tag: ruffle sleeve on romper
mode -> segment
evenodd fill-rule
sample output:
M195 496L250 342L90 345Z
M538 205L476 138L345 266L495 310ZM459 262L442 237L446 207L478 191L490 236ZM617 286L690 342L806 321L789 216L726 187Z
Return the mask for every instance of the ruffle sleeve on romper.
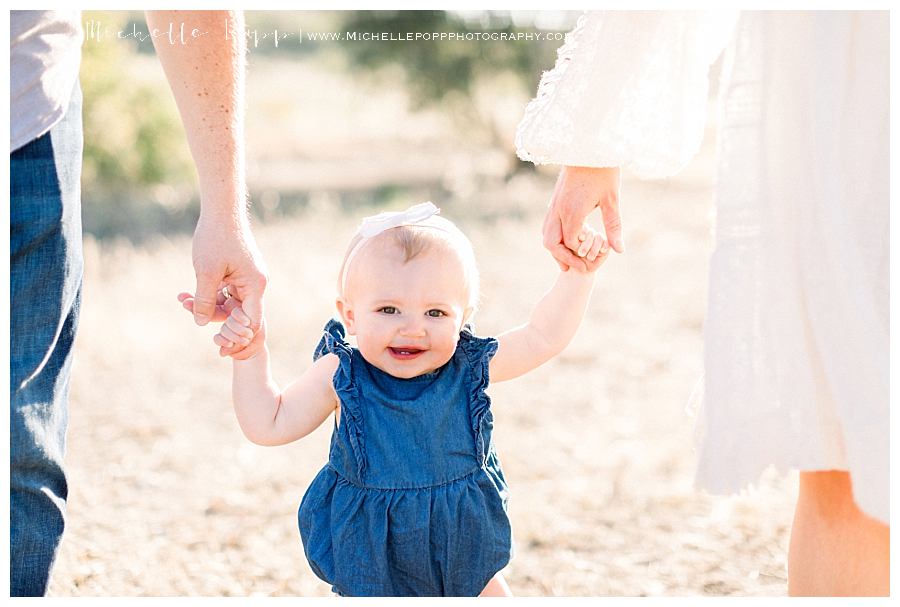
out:
M339 365L333 377L333 385L341 403L341 423L346 429L357 466L357 472L362 479L366 467L365 442L362 419L359 407L359 397L357 389L352 380L352 348L345 338L345 332L343 324L331 318L324 328L324 334L315 350L313 357L314 361L328 353L335 354L339 360Z
M471 389L470 405L472 428L475 437L477 461L483 466L485 459L485 446L489 437L484 436L484 420L490 409L490 400L485 391L489 384L489 364L492 357L496 354L498 346L497 339L490 337L478 337L473 334L471 325L466 325L460 333L459 345L469 363L471 371L470 391Z

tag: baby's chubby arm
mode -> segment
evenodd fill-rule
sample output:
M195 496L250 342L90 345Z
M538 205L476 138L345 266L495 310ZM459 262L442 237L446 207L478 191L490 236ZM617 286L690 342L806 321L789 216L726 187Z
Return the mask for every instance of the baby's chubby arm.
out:
M266 336L265 318L255 336L250 329L250 319L235 300L229 300L225 307L230 313L213 341L221 347L228 347L230 342L247 346L233 356L233 372L232 393L234 410L239 424L244 434L250 441L260 445L271 446L286 444L304 437L320 426L340 403L333 387L332 379L339 363L338 357L330 353L318 359L302 374L282 391L272 378ZM190 307L182 300L185 309Z
M574 336L583 319L593 286L594 271L587 272L571 270L559 273L555 283L536 305L527 324L498 335L498 351L490 361L489 374L492 382L503 381L517 377L543 364L564 350ZM590 262L588 266L595 270L608 257L609 245L602 236L585 224L582 243L579 253Z
M269 446L286 444L304 437L320 426L337 409L338 399L333 387L332 380L339 363L337 356L329 353L320 358L281 392L271 376L268 349L265 345L257 355L245 360L235 359L233 363L233 405L241 429L248 439L257 444Z

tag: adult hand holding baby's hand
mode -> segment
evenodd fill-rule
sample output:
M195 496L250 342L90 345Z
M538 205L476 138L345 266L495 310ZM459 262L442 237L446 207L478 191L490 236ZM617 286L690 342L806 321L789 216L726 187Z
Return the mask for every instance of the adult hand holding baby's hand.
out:
M579 244L575 253L579 258L583 260L583 265L574 265L570 267L580 273L590 273L596 271L599 267L607 259L610 249L609 245L604 236L585 223L575 239Z
M265 319L261 320L259 329L254 333L251 327L251 319L242 308L241 303L237 298L229 296L227 290L223 288L217 291L215 305L210 319L214 322L223 322L221 329L213 338L214 343L220 347L219 352L220 356L230 356L236 360L246 360L259 352L265 343ZM191 293L182 292L177 297L187 311L194 313L195 298Z
M242 308L251 321L250 327L255 331L261 326L263 315L263 297L267 282L265 265L249 227L246 217L221 216L211 213L201 213L193 239L192 255L196 278L196 290L193 296L193 315L196 323L202 326L211 321L222 320L218 298L224 285L228 284L232 294L242 302ZM233 355L241 349L236 343L232 348L226 348L225 355Z
M621 232L621 222L618 203L619 187L619 168L565 167L561 169L543 227L543 244L552 254L563 271L572 268L582 271L594 271L599 264L577 254L584 241L577 240L587 217L595 208L600 208L606 234L613 249L620 253L625 252Z
M251 319L244 311L239 301L230 297L225 303L225 308L231 311L223 324L218 334L214 336L214 342L220 346L220 356L230 355L234 360L246 360L256 355L265 346L265 318L261 319L260 328L254 333L251 327ZM239 351L231 352L235 347L242 347Z

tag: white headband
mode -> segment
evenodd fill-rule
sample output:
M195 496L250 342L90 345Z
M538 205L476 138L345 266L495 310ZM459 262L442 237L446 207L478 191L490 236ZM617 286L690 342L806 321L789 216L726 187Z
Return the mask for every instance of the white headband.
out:
M404 211L385 212L363 218L357 232L361 237L350 252L344 264L340 283L342 292L346 290L346 279L352 260L365 243L379 234L389 229L407 225L416 225L421 224L441 212L432 202L427 201L412 206ZM429 226L441 229L445 229L438 226Z

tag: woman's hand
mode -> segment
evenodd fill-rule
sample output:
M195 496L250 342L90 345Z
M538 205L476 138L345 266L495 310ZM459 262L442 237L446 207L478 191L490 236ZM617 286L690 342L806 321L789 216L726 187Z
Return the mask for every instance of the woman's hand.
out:
M591 260L578 253L582 243L579 239L586 218L598 206L601 211L607 240L612 248L621 254L624 250L618 201L619 195L620 170L616 167L602 168L564 166L560 172L549 208L544 220L543 233L543 245L550 251L564 272L572 267L582 271L595 271L602 259Z

